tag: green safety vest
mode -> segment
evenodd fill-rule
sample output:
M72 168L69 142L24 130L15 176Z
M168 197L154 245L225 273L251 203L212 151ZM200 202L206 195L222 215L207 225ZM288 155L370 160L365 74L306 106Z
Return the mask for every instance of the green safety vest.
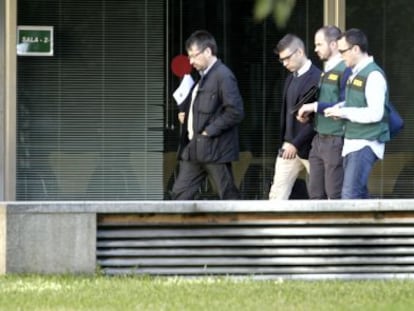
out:
M384 102L384 116L382 120L374 123L358 123L347 120L345 124L345 137L348 139L356 139L377 140L383 142L388 141L390 137L389 129L387 121L388 117L385 107L385 105L388 101L388 91L387 91ZM365 94L365 88L367 79L369 74L374 71L379 71L384 77L385 75L383 71L376 63L372 62L360 71L353 80L347 83L346 92L346 107L367 107L367 104Z
M318 98L318 102L335 103L339 102L340 90L340 85L342 76L346 67L343 61L342 61L333 68L333 69L321 75L319 94ZM315 116L315 129L318 133L327 135L344 136L344 120L335 120L329 117L325 117L323 114L317 113Z

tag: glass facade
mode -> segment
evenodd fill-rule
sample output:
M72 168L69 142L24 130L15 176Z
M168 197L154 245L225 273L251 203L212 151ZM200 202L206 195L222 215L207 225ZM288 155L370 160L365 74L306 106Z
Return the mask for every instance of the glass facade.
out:
M253 11L254 1L241 0L209 1L172 0L171 5L170 40L172 57L178 54L185 53L184 46L185 39L194 31L198 29L205 29L211 32L216 38L218 45L218 55L232 70L235 74L244 100L246 116L241 126L241 146L242 158L246 153L251 153L252 157L248 162L248 167L246 172L244 163L238 165L242 172L235 172L242 175L241 190L243 199L267 199L269 188L273 176L275 156L279 146L280 105L282 89L287 72L279 62L273 50L278 41L288 32L295 33L303 39L308 49L308 56L319 66L321 65L313 51L313 40L314 32L323 24L323 1L299 0L296 5L285 29L278 29L270 15L265 21L258 23L253 20ZM177 150L178 125L176 122L174 128L176 133L168 133L167 149ZM180 82L171 74L171 94ZM171 104L171 123L176 121L176 112ZM210 188L207 184L203 190L205 196L209 197ZM299 182L298 196L302 197L301 190Z
M313 34L323 23L323 1L311 0L298 0L286 28L278 30L271 17L259 23L253 20L254 0L191 1L187 0L82 0L61 1L18 0L18 25L55 26L55 55L51 57L18 57L17 106L17 200L24 200L66 200L91 199L96 200L167 199L176 171L176 154L180 128L177 118L177 107L171 95L181 81L170 71L170 62L176 55L185 54L184 41L196 29L206 29L216 37L219 49L218 56L235 72L244 101L246 116L241 127L241 161L234 164L243 199L267 199L274 168L274 161L279 142L279 118L282 86L287 73L273 53L274 45L288 32L296 33L305 41L309 56L317 65L322 66L313 51ZM413 197L413 147L408 143L414 132L410 120L412 113L410 84L414 72L410 57L411 39L407 34L411 26L410 12L414 11L414 6L407 1L356 1L346 0L346 27L359 27L367 33L373 55L388 75L391 98L406 120L405 130L388 145L385 159L375 167L370 186L375 197ZM200 190L201 198L215 198L208 181ZM295 193L298 198L303 197L303 183L298 183Z
M17 200L107 200L162 199L163 124L165 35L164 18L165 1L105 0L40 1L18 0L18 25L42 25L54 27L54 57L19 56L17 62Z

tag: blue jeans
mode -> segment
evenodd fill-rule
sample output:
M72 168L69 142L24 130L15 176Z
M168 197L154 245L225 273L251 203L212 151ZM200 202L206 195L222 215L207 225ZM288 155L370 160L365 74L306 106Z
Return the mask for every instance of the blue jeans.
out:
M370 147L367 146L360 150L350 153L345 156L343 164L344 170L344 179L342 189L342 199L365 199L369 198L368 187L368 181L369 175L373 166L378 159L377 157Z

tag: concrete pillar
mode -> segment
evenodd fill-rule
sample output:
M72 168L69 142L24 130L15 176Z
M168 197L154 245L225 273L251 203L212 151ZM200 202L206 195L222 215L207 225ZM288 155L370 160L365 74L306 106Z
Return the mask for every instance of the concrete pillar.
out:
M0 275L2 275L6 273L6 208L4 205L0 205Z
M324 0L324 25L334 25L338 27L343 31L344 31L346 26L345 23L345 16L346 0Z
M9 208L7 213L6 250L6 262L5 273L42 273L46 274L79 273L94 273L96 269L96 213L33 213L27 212L23 213L15 213ZM0 255L2 255L1 249L4 248L0 242ZM0 240L2 236L0 233Z

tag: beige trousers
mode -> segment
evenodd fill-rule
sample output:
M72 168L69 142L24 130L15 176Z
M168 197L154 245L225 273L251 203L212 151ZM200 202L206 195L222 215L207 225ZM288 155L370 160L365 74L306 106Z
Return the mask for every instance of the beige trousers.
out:
M309 175L309 161L296 156L294 159L284 159L281 157L276 158L275 168L275 172L272 185L270 191L269 196L269 200L288 200L295 182L300 173L304 168Z

